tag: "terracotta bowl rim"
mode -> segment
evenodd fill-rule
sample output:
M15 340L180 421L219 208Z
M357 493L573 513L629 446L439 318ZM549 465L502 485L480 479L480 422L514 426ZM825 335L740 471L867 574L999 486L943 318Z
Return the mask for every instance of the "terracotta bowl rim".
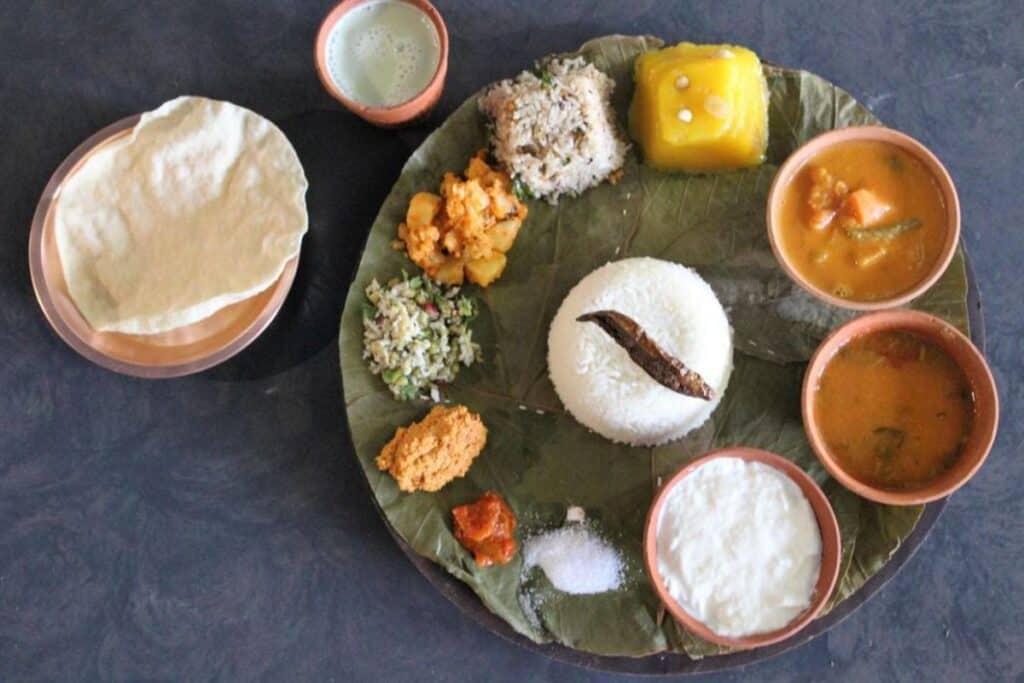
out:
M902 506L923 504L946 497L967 483L979 470L992 450L998 430L1000 407L997 387L990 367L984 356L971 340L952 324L934 315L909 309L896 309L863 314L845 323L833 331L817 348L806 368L801 391L801 409L805 433L821 465L844 487L862 497L883 504ZM961 347L978 362L974 365L979 369L975 374L958 362L976 392L986 391L984 400L992 405L992 416L975 420L973 429L984 429L977 450L966 455L976 460L961 476L945 483L939 480L915 489L898 490L881 488L867 484L848 473L831 455L818 428L814 407L814 391L817 378L835 352L850 340L860 335L861 327L875 323L874 331L904 329L943 343L942 337Z
M653 499L646 519L643 545L644 563L647 574L660 601L680 625L705 640L736 649L748 649L765 646L787 639L804 628L819 615L830 597L838 580L842 545L838 522L830 502L813 478L792 461L766 450L742 446L730 446L711 451L682 467L662 486ZM769 465L787 477L799 487L811 505L818 523L822 544L821 570L816 584L814 597L807 609L782 628L770 632L741 637L730 637L718 635L683 609L668 592L658 570L656 539L661 510L669 492L684 478L709 461L729 457L736 457ZM815 507L813 497L820 504Z
M813 296L831 305L856 311L873 311L895 308L904 305L923 294L939 280L948 268L956 252L961 230L961 207L955 184L946 167L931 150L918 140L903 132L881 125L862 125L829 130L810 139L790 154L776 172L769 190L766 205L766 227L771 248L779 265L791 280ZM774 217L785 190L810 158L825 148L855 140L862 141L878 141L896 145L917 157L935 178L946 204L947 231L942 250L931 271L910 289L889 298L870 301L858 301L839 297L814 285L796 269L777 238L777 226Z
M430 18L438 33L440 44L440 52L437 66L430 80L420 91L406 101L391 106L372 106L363 104L346 96L335 84L330 76L325 57L327 41L335 25L344 14L358 6L374 0L341 0L331 9L320 23L314 45L314 61L319 79L329 94L354 113L366 119L375 121L382 117L392 118L394 123L402 123L416 118L434 103L430 101L434 90L446 78L449 53L449 37L446 24L439 10L428 0L397 0L416 7Z

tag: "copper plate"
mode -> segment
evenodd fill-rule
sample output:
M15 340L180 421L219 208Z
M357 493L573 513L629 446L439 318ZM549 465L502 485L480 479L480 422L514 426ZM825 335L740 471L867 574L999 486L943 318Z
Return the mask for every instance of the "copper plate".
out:
M33 217L29 243L30 272L37 299L47 320L58 336L81 355L100 366L123 374L145 378L171 378L197 373L218 364L240 352L266 329L282 305L292 285L298 265L298 255L288 261L278 279L265 290L247 299L231 305L196 323L159 334L141 335L97 331L91 328L76 307L69 294L60 261L53 224L55 202L65 179L78 169L95 150L129 134L142 115L134 115L107 126L80 144L55 171L44 190Z

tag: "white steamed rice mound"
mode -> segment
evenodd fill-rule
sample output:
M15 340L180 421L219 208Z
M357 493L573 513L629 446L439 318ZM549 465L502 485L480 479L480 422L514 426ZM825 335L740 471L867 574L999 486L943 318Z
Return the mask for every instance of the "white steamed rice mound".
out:
M675 440L701 426L709 418L725 392L733 365L732 331L723 308L708 284L694 271L681 265L653 258L632 258L606 264L586 276L572 289L557 312L549 331L548 364L553 385L566 409L585 426L613 441L640 446L652 446ZM714 392L712 401L685 396L662 386L644 372L606 332L592 322L576 322L579 315L599 310L615 310L634 319L662 348L701 375Z

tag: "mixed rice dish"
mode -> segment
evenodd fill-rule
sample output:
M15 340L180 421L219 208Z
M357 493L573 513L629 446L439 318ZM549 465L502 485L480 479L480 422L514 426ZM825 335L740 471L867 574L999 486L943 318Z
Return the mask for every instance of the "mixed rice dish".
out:
M479 109L493 121L492 153L514 179L514 186L523 197L543 199L554 205L562 195L575 196L607 179L616 180L623 165L629 146L619 129L609 100L615 84L612 79L581 57L554 59L545 65L539 75L525 70L516 78L501 81L489 88L479 100Z

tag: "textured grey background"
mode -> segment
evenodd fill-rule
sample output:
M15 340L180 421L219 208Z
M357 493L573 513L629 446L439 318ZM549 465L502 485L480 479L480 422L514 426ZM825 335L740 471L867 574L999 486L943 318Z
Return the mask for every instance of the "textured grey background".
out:
M344 432L334 337L338 308L365 230L412 144L471 91L552 51L570 49L594 34L652 32L670 40L727 40L749 45L772 62L812 69L852 91L888 123L920 138L946 161L961 191L967 244L975 262L986 306L989 352L1003 400L1003 425L996 450L972 483L955 497L924 547L882 593L828 635L774 660L715 679L814 680L1020 680L1023 676L1024 546L1022 542L1024 371L1024 211L1019 158L1024 130L1024 22L1021 3L866 0L851 3L638 1L517 3L439 0L453 39L446 95L429 125L399 135L373 130L337 110L315 78L310 56L315 29L330 3L305 0L67 0L8 0L0 4L0 206L3 233L0 242L0 680L86 679L578 680L603 678L525 652L481 630L430 588L392 542L367 495ZM226 366L190 379L153 383L123 378L88 365L52 335L33 301L26 260L28 227L36 200L52 170L77 143L106 124L184 92L229 99L283 122L318 185L311 190L312 230L295 292L280 320L256 346Z

